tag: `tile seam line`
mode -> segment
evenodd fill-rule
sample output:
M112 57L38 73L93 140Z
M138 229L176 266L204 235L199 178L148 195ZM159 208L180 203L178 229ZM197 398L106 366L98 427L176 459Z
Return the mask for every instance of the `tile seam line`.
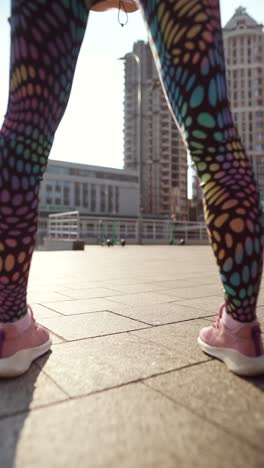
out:
M180 297L180 293L179 296L175 296L175 297L179 297L181 299L176 299L178 300L174 302L178 302L182 300L186 300L186 298L188 302L189 298L191 300L193 299L195 302L195 299L207 299L209 297L219 297L214 294L211 294L207 296L199 296L188 298L184 297ZM165 294L161 293L158 295L163 296L169 296L169 293ZM172 298L174 297L172 296L171 296ZM219 295L220 297L220 294Z
M51 346L55 346L62 345L68 343L78 342L81 341L94 339L99 338L106 338L104 337L119 335L127 333L127 334L131 334L135 337L134 332L141 331L150 330L158 328L165 327L163 326L175 325L179 323L184 323L193 321L198 320L202 320L206 318L207 317L212 317L210 316L202 316L204 317L194 318L188 319L176 322L172 322L163 324L156 325L152 325L140 328L136 328L131 330L127 330L116 332L101 335L91 336L92 337L77 338L72 340L68 340L61 336L57 334L52 330L45 326L45 328L59 338L62 339L62 343L55 343ZM141 339L150 343L155 344L160 347L162 347L160 344L152 340L150 340L146 338L141 338ZM143 324L145 323L143 322L138 322ZM81 314L79 315L83 315L85 314ZM109 312L111 311L106 311Z
M65 296L65 302L71 302L69 301L80 300L99 299L103 298L114 297L121 297L128 294L134 295L143 294L153 293L154 294L163 295L156 292L150 291L132 292L128 292L117 291L121 293L120 294L116 294L113 296L110 295L112 294L100 296L96 296L89 298L90 297L85 298L77 299L79 298L74 298L70 296ZM49 301L52 302L64 302L63 300L56 300L54 301ZM57 292L55 293L58 294L63 295ZM181 298L179 299L183 299L185 298ZM112 299L107 299L110 300Z
M120 334L130 333L130 331L131 330L126 330L122 331L116 332L106 334L93 336L89 337L82 338L78 338L71 340L65 340L67 339L63 338L64 341L61 343L56 343L52 346L64 345L63 344L78 342L99 338L104 338L109 336L122 335ZM155 328L151 326L147 327L139 328L136 328L132 330L131 331L138 331L150 329ZM44 328L46 328L53 333L55 333L54 332L46 327ZM60 337L59 335L56 336Z
M198 320L210 317L217 317L217 314L212 314L204 315L200 317L197 317L186 319L170 322L168 322L160 324L153 324L137 319L131 317L127 315L124 315L115 311L113 311L109 309L102 309L104 310L99 310L87 312L78 313L70 314L64 314L60 313L60 317L73 317L80 316L80 317L93 314L106 312L114 314L134 321L144 324L148 325L151 327L156 327L173 324L185 322L194 320ZM43 320L56 319L60 318L58 317L43 317ZM192 310L196 310L198 309L194 309Z
M106 309L95 310L93 311L87 312L83 312L71 314L63 314L62 312L58 312L57 310L44 306L47 308L53 312L54 312L60 316L61 317L81 316L89 314L104 312L110 312ZM43 317L43 319L56 319L60 317L58 317ZM40 303L39 305L41 305Z
M183 307L188 307L194 309L194 310L198 310L197 307L192 307L191 305L187 304L182 304L179 302L194 301L198 299L211 298L215 297L219 300L220 299L219 296L212 295L214 296L206 296L193 298L187 299L189 298L181 298L174 300L165 301L157 304L160 304L158 305L167 304L172 304L174 303ZM106 299L110 302L112 302L115 304L133 307L134 305L136 308L137 304L129 304L121 302L118 302L108 298L103 298ZM156 304L156 303L152 304L147 304L145 305L150 306ZM154 293L162 297L164 295L156 293ZM136 294L140 294L142 293L138 293ZM172 299L173 299L172 295L171 298ZM116 297L118 296L113 296Z
M0 416L0 421L7 419L10 419L23 414L29 414L30 412L34 412L63 404L71 401L75 401L91 397L100 394L108 392L112 390L116 390L133 384L142 383L146 380L182 370L191 367L203 364L209 361L208 360L172 369L146 377L136 379L123 383L119 384L106 388L89 392L89 393L77 395L78 396L70 396L62 400L40 405L37 405L31 409L20 410L16 412L6 415ZM49 374L44 374L50 378ZM51 380L58 385L55 380ZM64 390L62 391L66 394Z
M133 318L126 315L124 315L120 313L113 311L107 309L106 311L112 314L117 316L126 318L133 321L144 324L145 325L147 325L152 328L153 326L153 325L147 322L144 322L144 321Z
M155 388L150 386L147 381L154 377L150 377L141 381L142 385L144 385L150 389L154 390L157 393L161 395L170 401L176 406L186 409L189 413L194 414L201 419L205 420L208 423L216 427L227 434L229 436L231 436L238 440L241 443L243 443L249 446L253 449L258 451L260 454L264 454L264 449L261 450L259 446L252 443L248 441L248 439L234 431L230 431L225 425L223 426L216 421L210 419L191 407L188 406L181 403L159 390ZM215 360L213 359L205 362L212 362ZM195 364L198 365L199 363ZM205 363L200 363L203 364ZM183 369L178 369L181 370Z
M141 320L135 319L126 315L124 315L120 313L112 311L108 309L104 309L100 310L79 313L67 314L60 313L59 312L60 317L72 317L89 315L106 312L120 316L137 322L151 326L154 326L149 323L145 322ZM43 320L56 319L60 318L58 317L43 317ZM48 309L56 313L58 313L54 310L52 309Z
M33 303L32 308L34 308L34 304L35 304L47 309L51 311L55 312L61 316L64 316L64 314L53 309L52 308L45 305L40 302L37 302Z

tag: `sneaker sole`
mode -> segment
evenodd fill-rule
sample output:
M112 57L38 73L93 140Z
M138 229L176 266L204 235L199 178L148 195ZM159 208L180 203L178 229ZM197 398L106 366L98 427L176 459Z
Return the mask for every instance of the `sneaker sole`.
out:
M0 378L7 378L16 377L25 373L30 367L33 361L39 357L46 353L50 350L52 343L51 339L40 346L28 349L24 349L7 358L0 358Z
M230 371L240 376L251 376L264 375L264 355L256 357L249 357L244 355L238 351L233 349L227 348L214 347L209 345L203 341L198 336L198 343L201 348L205 353L218 359L224 362Z

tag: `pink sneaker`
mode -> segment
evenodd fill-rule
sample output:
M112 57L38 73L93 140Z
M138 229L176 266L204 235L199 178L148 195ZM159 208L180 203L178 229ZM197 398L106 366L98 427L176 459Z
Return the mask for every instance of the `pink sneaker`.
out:
M50 349L52 343L48 331L40 325L35 322L31 308L28 306L28 311L25 317L14 323L0 323L0 378L7 377L15 377L24 373L29 369L32 362Z
M220 306L218 320L211 326L201 329L198 339L198 343L203 351L207 354L223 361L227 366L229 370L238 375L245 376L252 376L264 374L264 353L260 327L257 321L232 329L228 328L223 324L222 315L224 308L224 304Z

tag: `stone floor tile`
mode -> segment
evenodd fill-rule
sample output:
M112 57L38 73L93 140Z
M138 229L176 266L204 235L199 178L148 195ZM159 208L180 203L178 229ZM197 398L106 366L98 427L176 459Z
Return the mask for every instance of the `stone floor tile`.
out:
M58 318L46 318L41 320L41 324L56 334L68 341L106 335L148 327L144 324L107 311L103 312L99 312L70 316L61 316Z
M243 440L249 442L257 447L264 452L263 442L264 434L264 422L263 418L264 404L264 377L252 379L243 379L236 376L228 371L224 364L216 360L212 360L202 364L147 380L146 384L159 391L170 398L177 403L189 408L189 409L208 421L214 422Z
M65 294L61 294L57 292L47 291L49 290L45 291L41 290L43 291L38 293L36 292L29 292L28 295L28 299L29 303L41 303L45 302L45 303L57 301L62 301L71 300L71 298Z
M0 385L1 389L0 408L0 428L1 426L1 418L15 414L18 412L25 411L41 406L45 406L68 398L67 394L60 389L42 370L39 366L33 364L27 374L15 379L2 379ZM47 354L42 359L42 365L44 366L51 354ZM0 465L4 467L4 466L0 460ZM2 440L0 437L0 447ZM2 448L1 450L1 460L2 458Z
M194 287L202 285L204 285L204 283L203 279L198 277L194 278L188 276L184 278L181 277L165 281L154 281L150 282L155 286L157 290L171 289L180 288L185 288Z
M73 299L98 298L110 296L121 295L120 291L108 288L98 287L92 287L94 288L68 289L70 288L62 290L64 291L57 290L58 293L62 293L66 295L70 298Z
M122 286L122 287L134 285L137 286L137 285L141 285L142 283L151 284L151 281L148 282L146 279L141 281L139 277L131 277L127 274L126 277L116 279L110 278L109 279L104 281L102 286L105 287L109 288L118 289L118 286Z
M55 318L60 316L60 314L51 309L40 304L34 303L31 304L34 315L37 321L41 321L41 319L46 318Z
M75 284L73 281L68 281L64 279L64 278L59 281L57 278L48 277L44 276L42 281L40 283L39 279L36 283L33 278L30 282L28 290L30 293L39 294L43 293L43 291L55 292L59 289L60 289L62 294L64 289L72 289L72 285ZM86 287L93 287L99 283L94 282L91 286L87 286L86 284ZM76 286L78 284L78 288L79 287L79 280L78 283L76 282Z
M169 302L171 303L156 304L141 306L126 306L118 304L113 304L110 309L112 311L131 318L142 321L147 324L154 325L166 324L171 323L204 317L204 316L208 316L208 312L206 312L181 305L177 302Z
M114 291L119 291L119 294L130 293L139 293L150 292L159 290L156 285L151 282L147 283L135 284L126 284L120 285L116 284L116 286L112 285L112 287ZM163 290L165 288L160 287L160 290ZM109 286L110 290L111 286Z
M133 336L137 336L141 340L154 343L160 346L164 349L170 350L171 353L174 354L182 365L193 364L193 363L209 359L200 349L197 343L197 338L201 328L207 325L206 320L196 319L198 320L193 320L166 325L130 332Z
M171 289L167 289L162 291L159 291L160 294L165 294L171 296L175 296L178 298L180 297L188 299L197 298L201 298L209 296L216 296L223 297L223 289L221 286L212 284L214 285L209 285L191 286L183 288L184 287L179 287Z
M100 394L59 404L43 410L32 411L29 415L22 415L2 421L0 426L1 454L1 462L4 467L29 468L45 468L49 466L53 468L63 468L67 467L90 468L189 468L193 465L197 468L243 468L247 465L251 468L262 468L264 461L264 456L220 428L139 383Z
M224 366L201 352L196 341L200 328L215 318L219 305L223 300L217 289L221 287L214 257L209 246L128 246L124 249L118 246L108 249L97 246L87 246L85 252L38 252L34 254L29 283L31 298L35 300L36 314L39 322L48 323L56 336L52 354L38 360L28 375L29 380L21 380L1 382L0 423L0 466L6 468L78 467L93 468L188 468L194 466L209 468L260 468L264 467L263 452L263 401L264 379L243 380L228 373ZM81 299L88 291L111 289L111 297ZM141 329L116 333L117 325L138 322ZM79 339L96 330L96 325L103 331L114 330L112 335ZM264 307L264 282L263 278L260 294L259 313ZM195 299L196 293L205 295L209 292L214 295ZM183 291L188 296L178 297L175 290ZM66 342L64 335L77 341ZM22 400L16 401L16 389ZM57 328L65 334L60 337ZM43 366L41 373L36 370Z
M177 304L181 305L199 310L199 312L210 315L217 314L218 313L219 305L224 302L224 301L223 297L219 296L209 296L211 297L207 297L192 299L187 299L179 301L177 299Z
M130 284L129 282L124 284L113 283L109 283L108 286L109 289L113 288L116 291L120 291L124 293L129 293L148 292L155 291L160 292L166 290L168 295L170 290L174 290L176 288L184 288L192 286L196 286L199 284L197 279L192 282L192 280L188 280L188 283L186 283L186 279L179 279L181 280L161 281L143 282L139 284Z
M172 297L164 294L155 293L151 292L146 292L146 293L124 294L119 296L115 296L111 298L109 295L108 299L114 302L129 305L144 305L161 303L170 302L177 299L174 296L173 300ZM179 298L180 301L183 298Z
M206 318L203 319L206 321L207 321L206 327L207 326L213 323L217 320L218 316L217 314L215 315L206 317Z
M45 372L63 389L72 396L76 396L104 389L140 379L163 372L210 359L201 352L196 344L196 332L185 344L185 348L181 344L183 340L177 344L176 336L168 331L166 336L160 329L160 335L146 334L142 335L138 332L131 332L91 339L64 343L54 347L54 351L45 366ZM182 333L186 333L186 329L181 327Z
M68 291L69 290L75 290L96 288L105 287L105 285L103 281L87 281L79 280L75 280L68 283L63 283L54 287L54 290L60 291L60 293L64 289Z
M96 299L90 299L74 300L58 302L47 303L47 307L48 307L54 311L59 313L63 315L76 315L85 313L103 311L107 310L111 310L111 306L113 305L113 302L107 299L103 298ZM45 306L45 301L42 305Z

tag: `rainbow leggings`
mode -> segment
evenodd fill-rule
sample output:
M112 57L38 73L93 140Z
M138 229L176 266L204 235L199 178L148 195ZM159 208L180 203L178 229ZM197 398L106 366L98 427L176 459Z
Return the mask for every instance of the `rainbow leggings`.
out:
M162 81L172 112L187 144L188 150L197 169L204 195L204 208L209 237L219 267L224 289L226 309L235 319L244 322L254 320L256 312L256 304L262 270L261 211L259 207L259 199L251 167L234 126L227 98L223 47L218 0L141 0L142 9L151 38L151 44ZM27 308L26 295L29 270L36 237L38 213L38 194L55 133L66 108L70 93L77 60L87 23L88 13L83 0L12 0L11 31L11 58L10 89L7 113L0 134L0 322L15 321L25 314Z

